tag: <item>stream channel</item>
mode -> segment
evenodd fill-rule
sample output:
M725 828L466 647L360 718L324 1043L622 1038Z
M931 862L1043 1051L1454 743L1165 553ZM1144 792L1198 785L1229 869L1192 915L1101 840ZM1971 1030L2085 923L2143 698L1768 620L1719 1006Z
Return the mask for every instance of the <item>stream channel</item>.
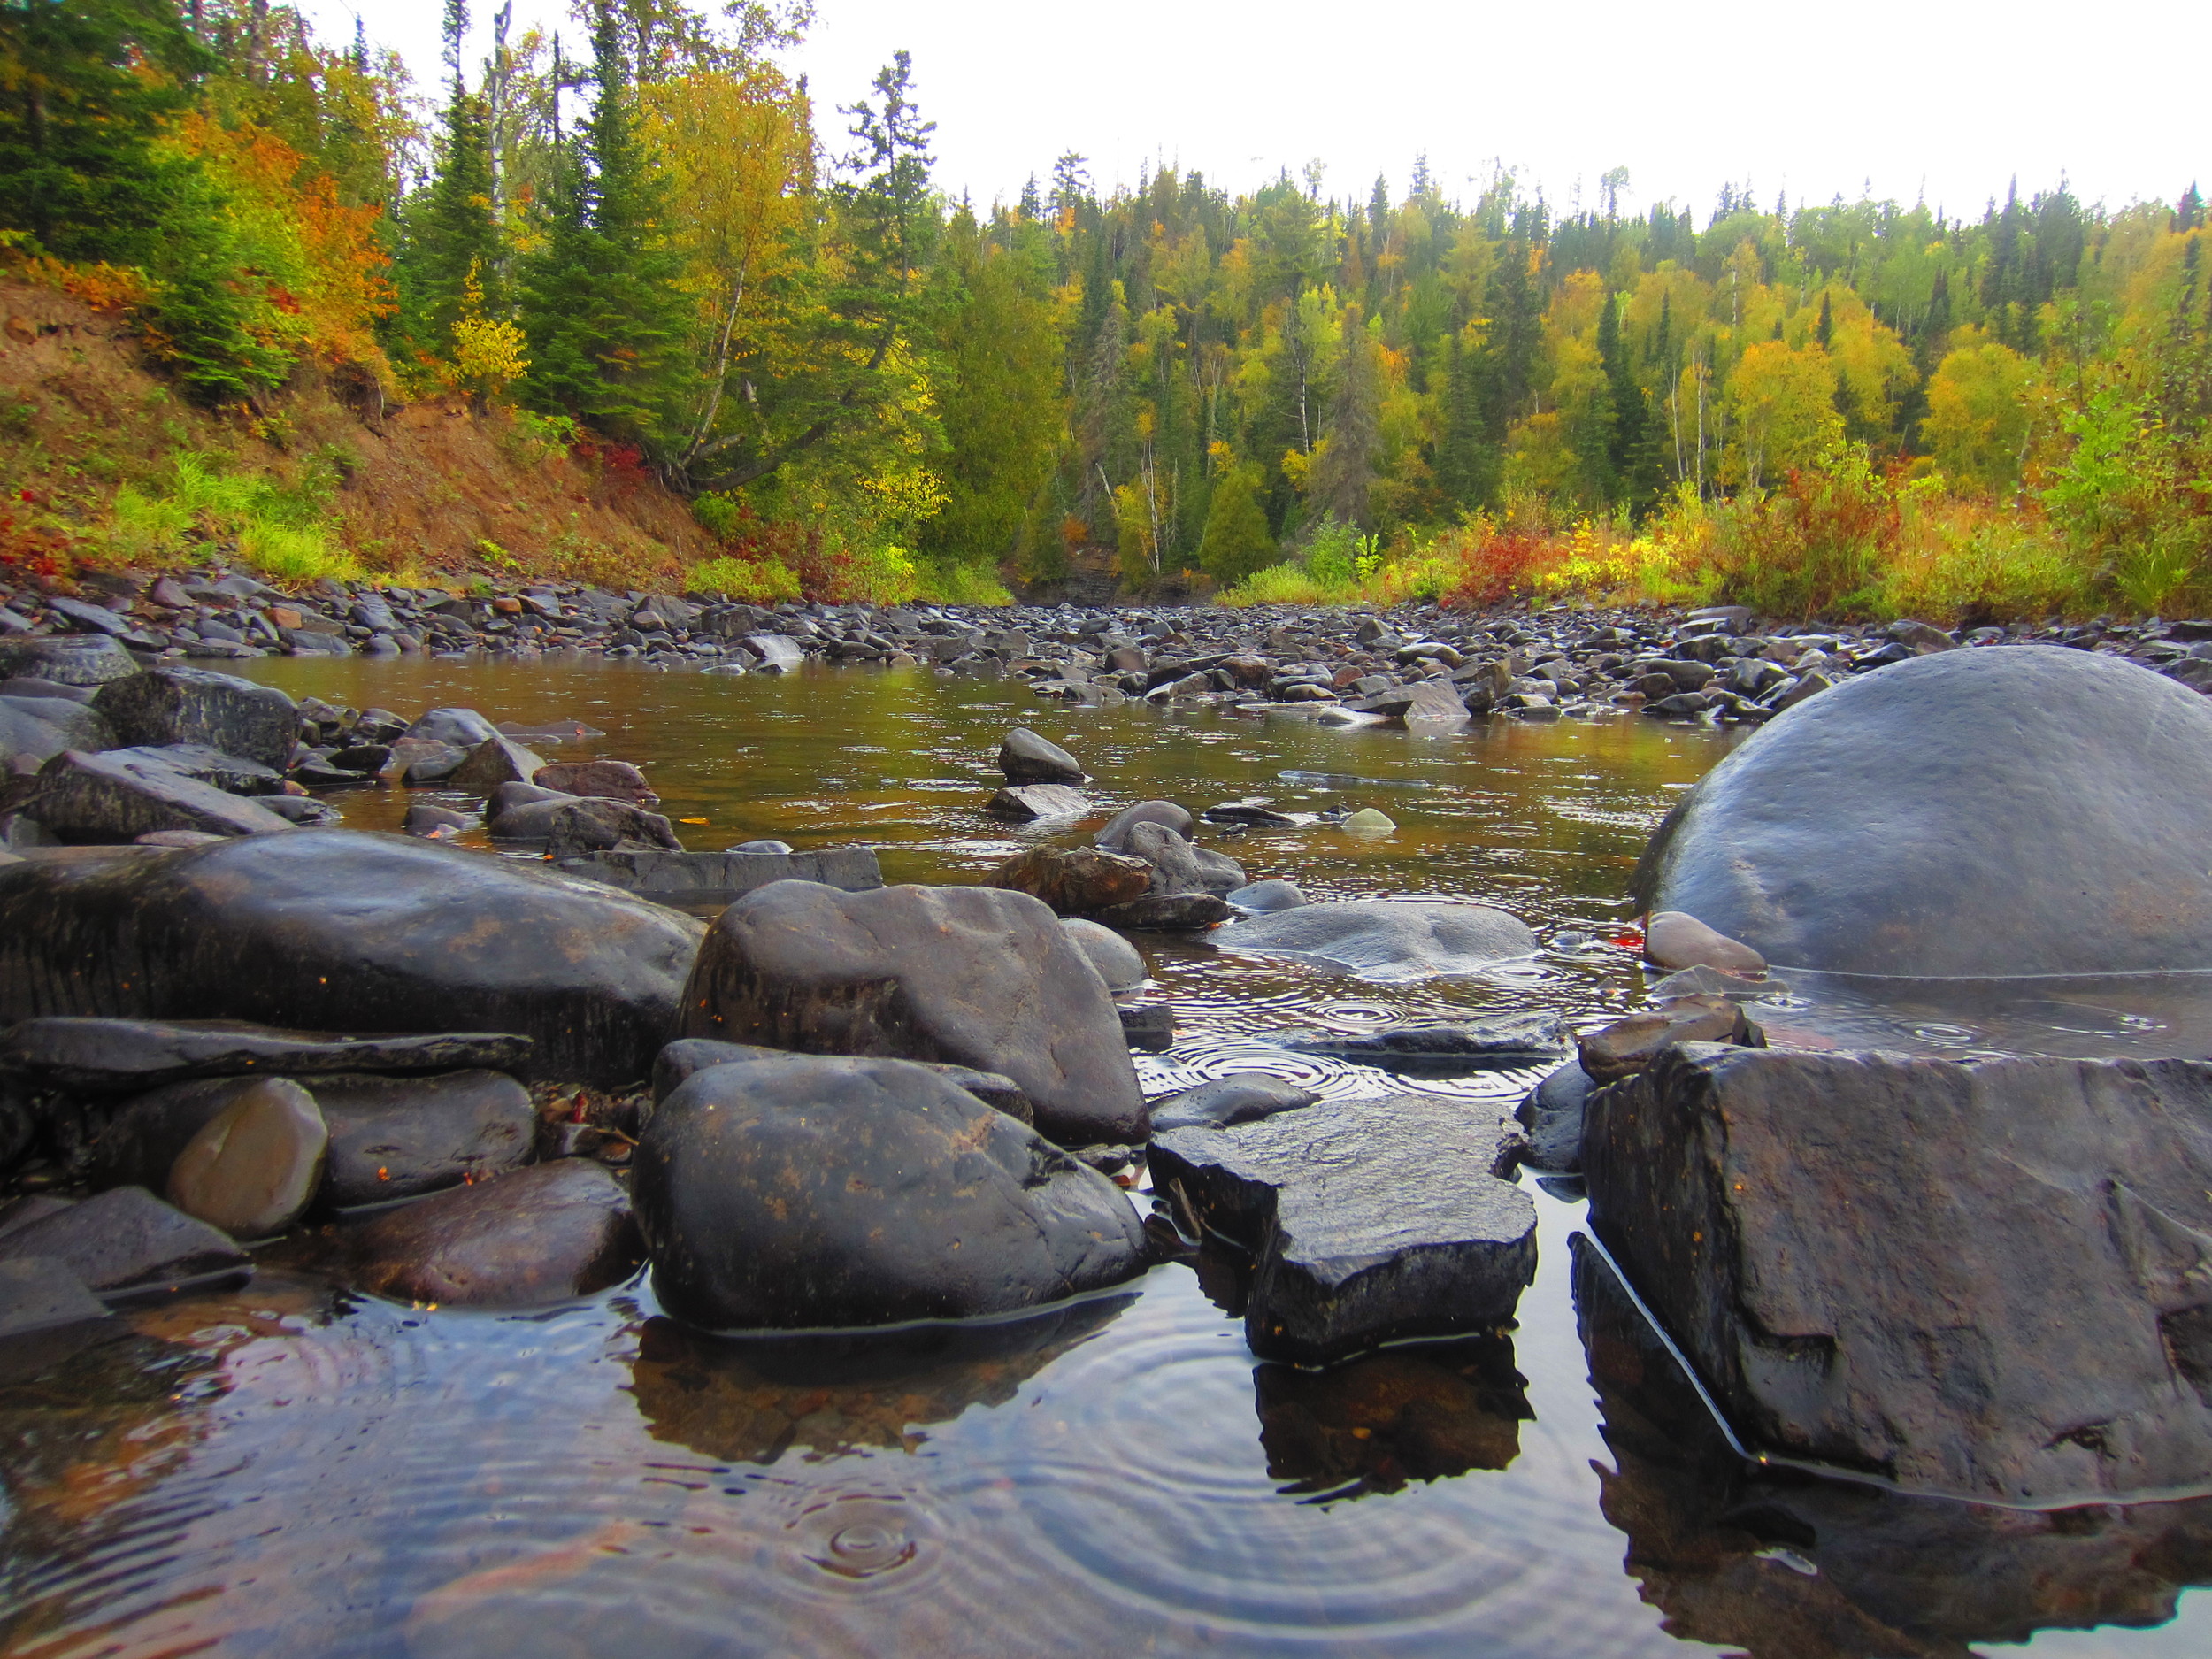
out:
M591 1300L512 1316L401 1308L286 1274L133 1312L99 1341L29 1378L0 1377L0 1655L1625 1655L1742 1651L1770 1658L2009 1652L2143 1659L2211 1651L2212 1499L2036 1516L1775 1475L1749 1481L1656 1353L1623 1340L1572 1185L1524 1175L1540 1212L1539 1272L1509 1333L1394 1348L1321 1373L1254 1363L1233 1317L1233 1271L1163 1265L1122 1293L995 1325L849 1341L709 1341L659 1316L644 1278ZM1501 904L1531 923L1544 950L1486 979L1385 985L1156 937L1142 941L1176 1045L1137 1062L1154 1098L1233 1071L1272 1071L1333 1096L1420 1089L1511 1102L1540 1071L1404 1079L1275 1047L1287 1034L1547 1006L1588 1027L1637 1002L1644 979L1631 950L1609 942L1638 851L1671 803L1725 753L1733 734L1637 718L1485 724L1440 737L1217 713L1062 710L1013 682L813 669L789 679L664 673L592 664L300 658L241 664L294 695L411 715L450 704L527 724L580 718L606 737L544 749L549 757L615 757L641 764L695 849L773 836L802 849L872 843L889 881L970 882L1035 834L983 816L998 738L1026 723L1081 758L1102 807L1164 796L1193 809L1256 795L1293 814L1378 806L1399 830L1364 841L1320 823L1208 841L1315 897L1444 896ZM1752 1010L1778 1043L2094 1054L2212 1052L2197 986L2046 981L1973 997L1786 973L1793 994ZM372 789L332 795L351 827L396 830L409 795Z

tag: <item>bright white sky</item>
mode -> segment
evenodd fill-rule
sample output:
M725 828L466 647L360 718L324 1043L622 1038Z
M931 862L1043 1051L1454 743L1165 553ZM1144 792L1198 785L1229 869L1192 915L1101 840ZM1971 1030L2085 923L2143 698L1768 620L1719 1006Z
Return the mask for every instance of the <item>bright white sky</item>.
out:
M2024 195L2066 177L2086 202L2176 197L2193 178L2212 185L2212 132L2189 85L2212 37L2212 8L2200 0L2103 0L2088 7L2045 0L1861 0L1848 6L1778 7L1768 0L1584 1L1573 6L1417 0L1375 7L1338 0L1126 0L1106 10L1020 0L821 0L812 35L790 61L810 78L825 135L843 143L833 105L852 102L895 49L910 50L922 113L938 122L936 179L948 190L1010 201L1065 150L1084 153L1100 186L1135 181L1160 155L1238 190L1317 158L1327 165L1325 193L1364 197L1379 172L1400 198L1417 152L1453 195L1502 159L1563 210L1596 197L1599 174L1624 165L1633 179L1624 206L1669 199L1707 215L1723 182L1749 183L1761 205L1871 192L1974 215L2017 173ZM349 40L358 8L373 42L399 49L425 85L437 78L439 0L299 0L326 40ZM515 26L565 24L566 0L514 0ZM472 59L488 43L490 0L473 0Z

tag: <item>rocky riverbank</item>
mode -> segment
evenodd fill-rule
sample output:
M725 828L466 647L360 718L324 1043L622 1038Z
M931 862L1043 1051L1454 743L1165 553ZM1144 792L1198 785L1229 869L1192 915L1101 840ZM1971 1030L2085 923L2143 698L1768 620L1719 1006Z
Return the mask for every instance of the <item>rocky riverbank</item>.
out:
M715 595L620 593L569 584L486 585L465 591L324 580L296 595L212 568L153 577L119 572L85 572L77 595L0 587L0 679L36 670L8 645L58 635L104 634L144 658L219 663L264 655L454 656L479 652L526 660L560 651L670 670L783 674L811 663L1022 677L1042 696L1074 706L1314 704L1330 718L1378 718L1447 724L1492 714L1532 720L1629 708L1667 718L1758 724L1847 677L1935 649L2033 641L2128 657L2200 691L2212 689L2212 620L1942 629L1908 618L1882 625L1785 625L1732 606L1681 613L1556 609L1478 615L1410 606L1386 613L1183 606L956 608L743 604Z

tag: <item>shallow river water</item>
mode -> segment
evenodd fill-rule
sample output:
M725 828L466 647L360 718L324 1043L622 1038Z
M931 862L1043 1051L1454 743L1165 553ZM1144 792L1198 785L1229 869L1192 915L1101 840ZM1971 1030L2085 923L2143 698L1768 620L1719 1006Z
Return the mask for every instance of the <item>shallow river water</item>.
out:
M1849 1490L1747 1484L1658 1360L1603 1336L1612 1306L1571 1186L1527 1177L1540 1212L1539 1273L1509 1333L1395 1348L1325 1372L1255 1363L1243 1341L1230 1264L1164 1265L1123 1293L1000 1325L847 1342L710 1342L659 1317L643 1279L593 1300L511 1317L397 1307L271 1271L243 1290L141 1310L82 1350L0 1378L0 1654L698 1656L711 1655L2184 1655L2211 1647L2212 1508L2156 1504L2036 1516ZM544 751L640 763L695 849L772 835L803 849L868 841L890 880L967 881L1025 839L979 813L1003 729L1026 723L1084 759L1103 807L1162 795L1194 808L1256 795L1291 813L1379 806L1400 828L1373 841L1319 824L1216 841L1259 875L1291 876L1315 895L1458 896L1504 905L1532 923L1546 949L1487 979L1384 985L1152 939L1150 1001L1173 1009L1176 1046L1138 1063L1149 1094L1236 1070L1268 1070L1346 1095L1409 1085L1274 1046L1284 1036L1418 1017L1554 1006L1586 1025L1633 1002L1643 980L1630 951L1606 940L1647 832L1732 739L1638 719L1479 726L1446 737L1323 729L1293 718L1063 710L1015 682L818 670L787 680L661 673L595 664L295 658L247 665L295 694L411 714L453 703L529 724L577 717L607 736ZM1964 998L1941 987L1812 982L1793 974L1793 995L1754 1010L1778 1041L2071 1052L2204 1052L2194 987L2055 981ZM408 796L370 789L332 797L354 827L396 828ZM1409 1086L1509 1101L1536 1074L1494 1071Z

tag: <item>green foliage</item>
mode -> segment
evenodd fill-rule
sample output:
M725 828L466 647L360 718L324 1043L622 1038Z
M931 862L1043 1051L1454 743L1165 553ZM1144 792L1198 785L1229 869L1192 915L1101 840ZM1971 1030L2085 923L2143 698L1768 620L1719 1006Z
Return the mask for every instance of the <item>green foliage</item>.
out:
M931 603L980 607L1007 606L1015 603L1011 593L985 569L972 563L956 561L923 561L917 566L914 595Z
M685 576L685 591L697 593L721 593L734 600L764 605L798 600L802 594L797 576L780 562L772 558L757 560L723 556L690 565Z
M1278 561L1280 554L1259 503L1253 472L1244 466L1233 466L1217 481L1198 555L1200 567L1224 585L1236 582Z
M337 541L324 516L335 478L333 468L310 466L300 480L288 484L265 476L227 471L218 457L188 449L173 456L169 478L152 492L127 485L118 490L112 512L111 545L125 563L204 557L220 547L233 546L240 558L267 577L303 582L324 577L352 580L361 574L357 561Z

